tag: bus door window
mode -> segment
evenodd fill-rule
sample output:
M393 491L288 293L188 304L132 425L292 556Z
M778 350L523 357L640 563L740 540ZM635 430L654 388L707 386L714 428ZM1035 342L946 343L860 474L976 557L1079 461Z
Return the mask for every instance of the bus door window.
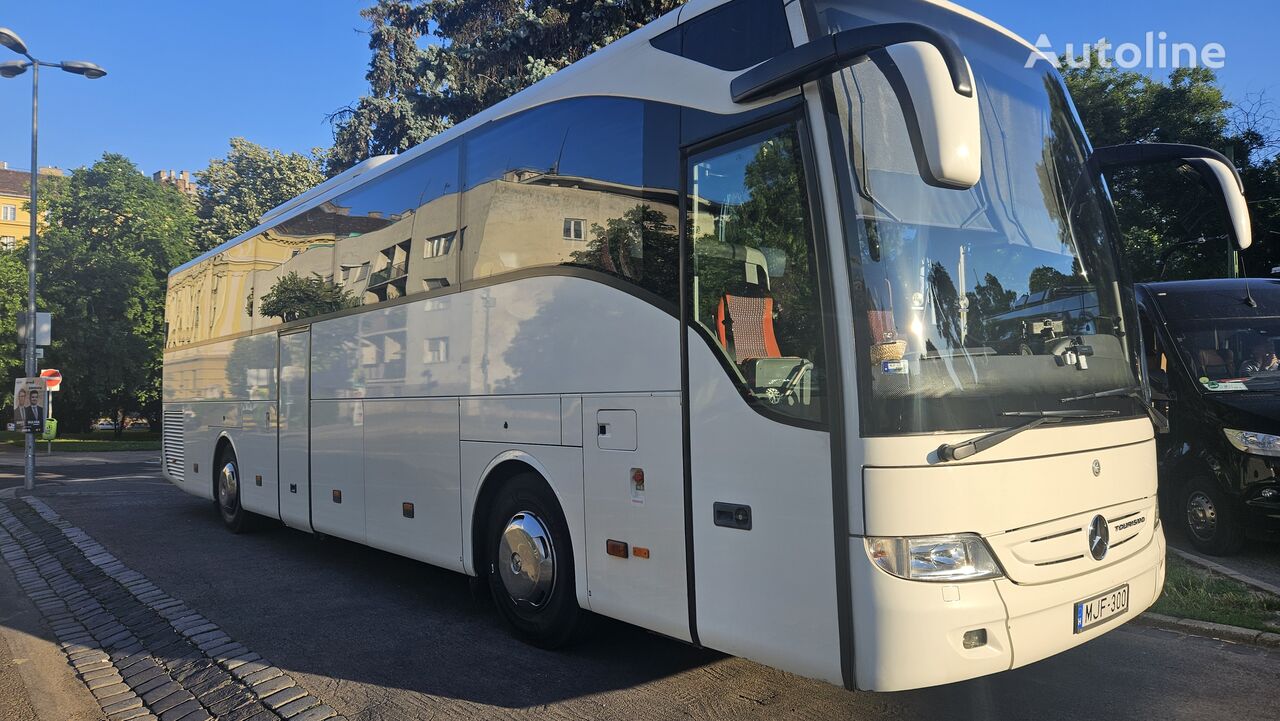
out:
M1150 312L1140 303L1138 317L1142 337L1143 361L1153 401L1167 401L1170 397L1170 362Z
M797 130L793 125L772 130L691 159L691 204L689 232L693 250L692 301L694 318L710 337L746 394L768 407L794 417L816 420L821 418L823 360L821 318L813 260L811 227Z

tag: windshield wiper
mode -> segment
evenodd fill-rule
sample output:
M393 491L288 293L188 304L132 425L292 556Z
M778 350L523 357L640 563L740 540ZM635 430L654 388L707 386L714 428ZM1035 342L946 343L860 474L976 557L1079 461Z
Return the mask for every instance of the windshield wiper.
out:
M1058 423L1065 419L1101 418L1119 415L1119 411L1111 410L1092 411L1084 410L1061 410L1059 411L1012 411L1003 413L1002 416L1030 418L1026 422L990 433L956 444L944 444L937 449L938 458L942 462L946 462L964 459L991 448L1023 432L1042 425Z
M1133 386L1127 386L1078 396L1068 397L1060 399L1060 403L1068 403L1077 401L1111 397L1131 397L1139 401L1159 433L1167 433L1169 429L1169 420L1148 401L1141 387Z

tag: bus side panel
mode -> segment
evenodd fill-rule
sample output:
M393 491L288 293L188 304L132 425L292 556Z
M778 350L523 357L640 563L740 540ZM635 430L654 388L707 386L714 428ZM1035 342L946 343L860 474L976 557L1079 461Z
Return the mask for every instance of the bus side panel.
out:
M459 403L457 399L416 399L412 400L365 400L364 455L366 528L368 545L453 570L462 570L459 464Z
M311 406L311 494L312 526L316 531L360 543L366 543L364 469L364 402L360 400L313 400Z
M188 431L186 442L186 480L184 488L195 495L212 500L216 461L215 454L219 438L225 434L231 436L236 430L238 411L234 403L206 401L191 404L191 413L187 423Z
M586 552L592 611L677 638L690 641L686 567L684 473L682 458L681 407L679 393L643 395L620 394L582 397L581 434L584 441L584 485L586 516ZM629 545L626 558L607 554L608 540L623 541Z
M462 501L462 536L465 571L474 576L472 537L473 521L484 525L489 519L483 514L474 520L475 503L488 471L507 460L521 461L531 466L547 481L560 504L570 533L575 570L576 595L581 608L589 608L584 522L583 477L583 450L579 447L524 445L489 442L461 441Z
M274 400L239 403L241 427L232 432L239 464L241 504L246 510L273 518L279 518L277 466L276 405Z

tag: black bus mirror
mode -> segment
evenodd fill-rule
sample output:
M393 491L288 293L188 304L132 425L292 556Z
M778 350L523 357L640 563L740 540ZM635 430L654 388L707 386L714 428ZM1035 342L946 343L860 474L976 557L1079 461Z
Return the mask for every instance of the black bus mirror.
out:
M979 106L971 68L955 41L935 29L916 23L888 23L847 30L806 43L753 67L731 80L732 99L738 103L754 102L790 90L860 62L873 52L884 50L897 70L890 76L899 95L923 179L932 185L957 189L971 189L981 178L981 132Z
M1233 239L1240 250L1250 247L1252 240L1251 223L1242 180L1237 170L1225 156L1211 149L1195 145L1159 143L1139 143L1096 148L1090 158L1097 170L1102 171L1131 166L1171 162L1179 162L1195 170L1203 182L1219 194L1225 203L1230 222Z

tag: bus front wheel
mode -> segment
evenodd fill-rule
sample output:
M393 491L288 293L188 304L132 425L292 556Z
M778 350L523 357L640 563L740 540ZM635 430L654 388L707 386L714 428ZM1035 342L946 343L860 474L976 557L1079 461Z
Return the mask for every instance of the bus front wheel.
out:
M240 471L234 450L227 444L220 449L215 466L214 493L214 502L226 527L234 533L243 533L252 529L253 519L250 513L242 507L240 493Z
M1232 499L1225 494L1211 476L1198 473L1187 480L1182 496L1185 531L1188 539L1201 552L1219 556L1233 554L1240 550L1245 540L1244 529L1231 505Z
M576 598L573 556L567 525L556 499L540 477L532 473L522 473L508 480L495 498L488 520L487 576L492 597L502 617L523 640L543 648L559 648L573 640L583 615Z

